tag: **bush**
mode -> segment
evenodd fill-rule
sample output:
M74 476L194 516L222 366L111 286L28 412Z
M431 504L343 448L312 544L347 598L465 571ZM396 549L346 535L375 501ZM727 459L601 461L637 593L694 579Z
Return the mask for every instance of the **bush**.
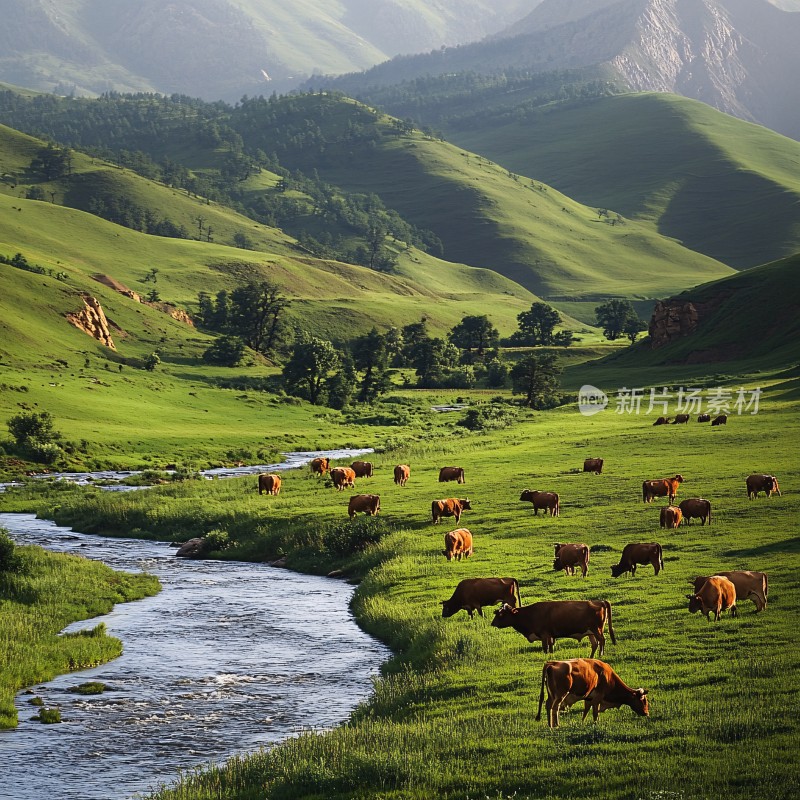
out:
M9 535L7 529L0 528L0 572L18 572L21 568L22 562L19 556L16 552L16 545Z
M229 548L232 544L227 531L220 529L214 529L206 534L204 538L203 552L206 553L222 551Z
M238 337L225 335L217 338L204 352L202 357L205 362L218 365L232 367L237 366L243 358L245 351L245 343Z
M362 551L368 547L376 544L391 531L388 526L383 520L367 517L330 525L323 530L322 540L324 548L329 552L341 556L348 555Z
M458 424L472 431L500 429L506 427L516 419L516 413L511 409L505 406L492 405L472 408L467 411L464 417Z
M7 423L8 429L18 446L24 447L31 439L44 444L60 439L62 435L54 430L54 419L48 411L42 412L25 412L10 418Z
M64 451L54 442L46 442L35 439L29 439L21 449L23 454L30 460L45 464L53 464L62 456Z
M61 713L58 708L41 708L37 715L35 715L32 719L40 722L44 724L54 724L62 722Z

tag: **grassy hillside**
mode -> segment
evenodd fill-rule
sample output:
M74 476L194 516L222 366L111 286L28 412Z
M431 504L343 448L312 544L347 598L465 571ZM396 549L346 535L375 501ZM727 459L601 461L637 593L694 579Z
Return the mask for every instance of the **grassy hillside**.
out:
M630 94L556 106L525 114L521 120L494 125L489 118L470 128L448 129L448 136L462 146L496 161L506 168L551 185L582 203L611 208L627 217L652 223L660 233L681 242L687 247L740 269L790 255L800 249L800 144L760 126L732 118L696 101L665 94Z

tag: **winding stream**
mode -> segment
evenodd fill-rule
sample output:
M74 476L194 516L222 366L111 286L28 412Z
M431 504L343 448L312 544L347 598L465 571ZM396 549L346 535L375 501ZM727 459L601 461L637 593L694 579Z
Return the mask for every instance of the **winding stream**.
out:
M341 581L298 574L261 564L176 559L168 543L87 536L25 514L0 514L0 526L8 528L14 541L101 560L116 569L145 570L158 576L164 588L157 596L117 606L110 614L72 625L67 631L93 627L101 621L125 644L123 656L105 665L59 677L49 683L32 687L47 705L61 708L63 724L45 725L29 720L37 710L27 702L31 695L18 694L19 728L0 733L0 753L3 763L0 796L15 800L122 800L174 781L178 771L214 763L279 742L303 729L331 727L344 721L355 706L371 694L371 679L390 652L356 626L348 607L354 588ZM108 691L96 696L80 696L68 689L89 680L107 683Z

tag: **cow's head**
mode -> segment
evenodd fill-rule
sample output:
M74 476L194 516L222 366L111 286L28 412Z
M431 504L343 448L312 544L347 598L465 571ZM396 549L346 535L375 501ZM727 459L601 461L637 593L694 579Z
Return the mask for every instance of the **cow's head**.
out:
M526 489L521 493L520 497L520 501L532 501L534 492L532 490Z
M450 600L441 601L442 609L442 618L448 618L456 613L461 609L457 605Z
M459 501L458 501L461 506L462 510L471 510L471 506L469 498L465 498L463 499L459 499Z
M563 543L555 543L554 545L555 551L555 555L557 556L558 555L560 550L563 546Z
M630 706L634 712L641 716L649 716L649 706L647 696L647 689L639 688L634 690L633 689Z
M684 480L683 476L679 474L676 474L673 479L674 480L679 483L682 483Z
M451 550L446 549L442 551L442 554L446 557L448 561L451 561L453 557L453 551Z
M619 564L610 566L612 577L616 578L629 571L621 561Z
M696 594L690 594L686 596L689 601L688 610L691 613L695 613L702 610L702 602L700 597Z
M769 492L775 492L780 495L780 491L779 489L777 480L775 476L768 476L769 482Z
M518 614L519 610L513 607L508 604L504 603L501 607L495 610L491 626L501 628L509 627L512 624L514 615Z

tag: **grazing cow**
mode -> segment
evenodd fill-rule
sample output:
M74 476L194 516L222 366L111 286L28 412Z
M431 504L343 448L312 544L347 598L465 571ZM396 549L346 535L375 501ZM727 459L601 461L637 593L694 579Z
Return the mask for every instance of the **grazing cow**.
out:
M500 628L511 627L524 636L530 642L541 641L544 653L553 652L554 641L558 638L573 638L579 641L588 636L592 647L592 658L598 649L601 656L604 651L605 643L604 628L607 621L612 643L617 644L612 625L611 603L605 600L591 601L559 600L561 601L541 601L518 609L505 604L495 612L491 625Z
M711 417L709 414L705 413L704 414L700 414L697 419L697 422L700 423L710 422L711 421Z
M660 416L654 421L653 426L657 426L662 425L669 424L670 421L669 417Z
M604 461L602 458L588 458L584 460L583 471L586 472L593 472L596 474L601 474L602 472Z
M736 590L736 601L753 600L758 613L767 607L768 588L768 578L766 573L754 571L723 571L714 574L726 578L732 582ZM698 593L710 576L698 576L693 580L694 592Z
M404 487L410 476L410 467L407 465L398 465L394 467L394 484Z
M458 523L462 512L466 510L471 510L470 500L467 498L460 499L456 498L445 499L432 501L431 508L433 523L438 523L442 517L454 517L457 524Z
M642 490L643 502L651 503L654 497L659 496L667 496L671 506L673 504L680 484L684 479L680 474L676 474L673 478L669 479L645 480L642 485Z
M555 543L555 556L553 564L554 570L559 571L563 569L566 575L575 575L575 565L581 567L582 577L585 578L588 572L588 566L590 555L589 547L581 543Z
M630 572L632 576L635 576L637 564L652 564L656 575L664 568L663 561L662 546L658 543L632 543L626 545L623 550L618 564L611 566L612 577L618 577L626 572Z
M338 491L342 491L346 487L355 488L355 473L353 469L348 467L335 467L330 470L330 476L334 486Z
M765 492L767 497L771 497L773 493L781 494L779 488L777 480L775 476L763 474L752 474L747 477L746 482L748 499L755 499L761 491Z
M675 425L676 424L685 424L689 422L690 416L689 414L678 414L675 418L671 424Z
M726 425L727 423L728 415L722 414L713 419L711 423L712 426Z
M707 519L710 526L712 517L710 501L702 498L691 498L683 501L678 505L682 513L685 524L690 524L690 518L701 518L701 524L705 525Z
M517 579L508 577L504 578L492 577L488 578L470 578L460 581L449 600L441 601L442 609L442 617L447 618L452 616L462 610L466 610L472 619L476 611L483 617L482 607L499 603L506 603L513 608L521 604Z
M354 461L351 465L351 467L354 471L356 477L373 477L373 463L364 461Z
M571 660L547 662L543 668L539 702L536 720L540 720L546 683L548 695L546 705L549 728L558 728L558 714L580 700L584 701L583 721L591 708L595 723L601 712L627 704L639 716L649 716L647 692L644 688L631 689L609 665L598 659L575 658Z
M465 484L464 468L458 467L454 467L441 467L439 474L438 482L447 482L456 481L460 484Z
M666 507L662 507L660 513L660 528L677 529L680 525L682 518L682 512L680 507L670 505Z
M735 586L729 578L719 575L708 577L700 589L693 594L686 595L689 600L688 610L691 614L701 610L709 621L709 615L713 610L715 617L715 621L719 621L723 612L730 609L732 617L737 617L736 601L737 597Z
M282 480L280 476L276 474L265 474L267 473L258 475L258 484L259 496L265 492L270 495L276 496L280 493Z
M355 495L350 497L348 508L348 513L351 520L355 517L357 513L364 513L370 516L375 516L380 510L380 497L377 495L366 494L362 495Z
M559 516L560 512L560 499L558 494L553 492L545 492L526 489L521 494L520 501L527 501L533 503L534 514L538 516L538 509L545 509L545 514L549 513L551 517Z
M328 472L330 465L330 460L326 457L316 457L310 463L311 473L321 476L324 475Z
M463 529L459 528L449 532L445 536L445 548L442 552L446 557L449 562L454 559L459 560L463 558L467 558L473 554L473 542L471 532L467 529Z

